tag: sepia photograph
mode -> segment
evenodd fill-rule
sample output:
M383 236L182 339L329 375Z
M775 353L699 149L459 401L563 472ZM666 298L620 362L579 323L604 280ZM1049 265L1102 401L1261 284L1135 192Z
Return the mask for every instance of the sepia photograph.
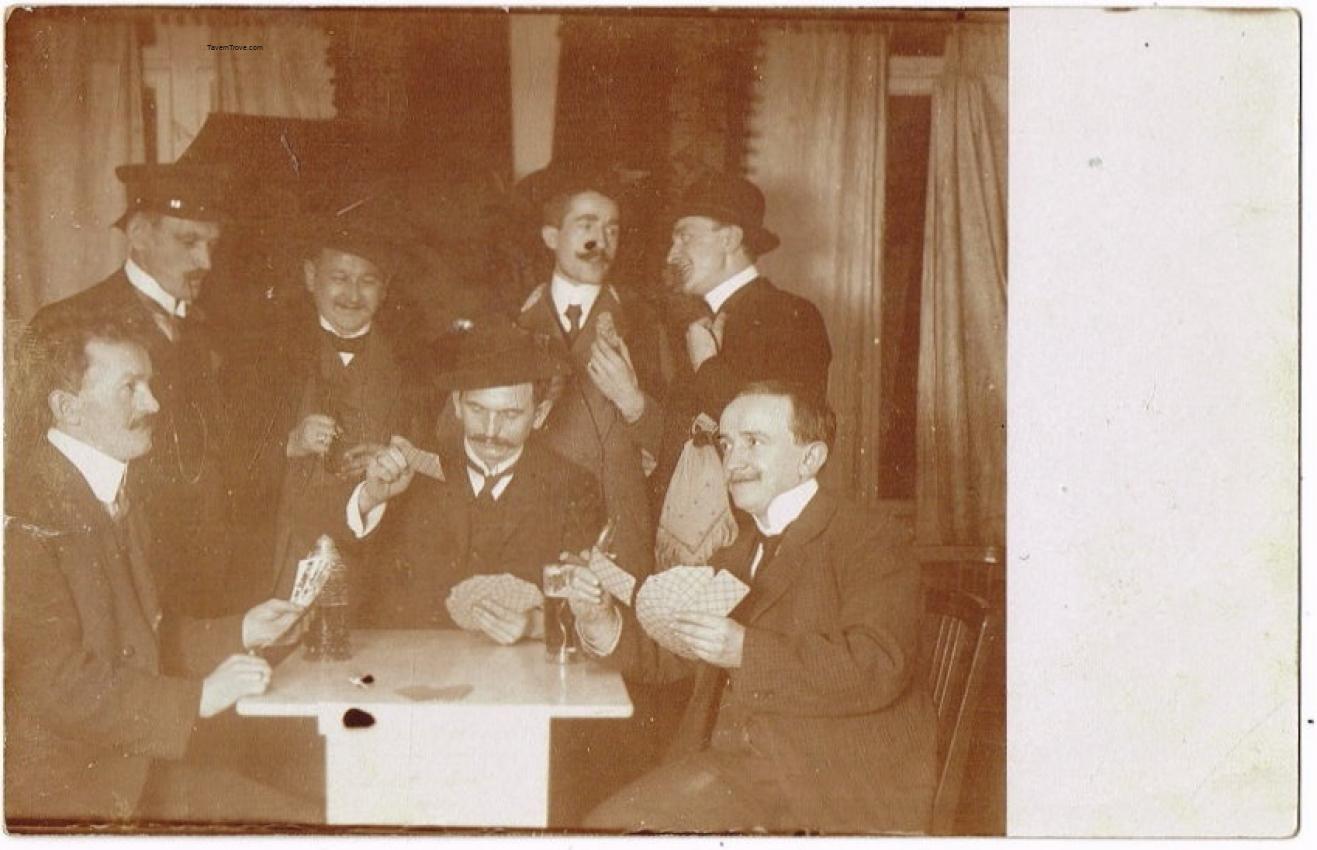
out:
M9 833L250 834L1001 836L1008 832L1008 623L1035 626L1007 574L1038 575L1036 493L1015 504L1019 442L1007 453L1008 221L1015 139L1014 14L994 9L37 7L10 7L5 24L4 812ZM1056 640L1041 638L1017 680L1035 685ZM1032 722L1014 754L1061 728ZM1083 174L1104 177L1096 151Z

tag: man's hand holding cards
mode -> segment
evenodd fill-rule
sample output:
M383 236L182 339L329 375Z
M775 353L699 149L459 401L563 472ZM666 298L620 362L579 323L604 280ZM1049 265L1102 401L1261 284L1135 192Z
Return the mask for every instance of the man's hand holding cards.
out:
M626 345L616 327L612 312L602 310L595 319L596 337L591 347L591 355L587 367L587 372L599 391L612 401L627 422L634 423L643 414L645 403Z

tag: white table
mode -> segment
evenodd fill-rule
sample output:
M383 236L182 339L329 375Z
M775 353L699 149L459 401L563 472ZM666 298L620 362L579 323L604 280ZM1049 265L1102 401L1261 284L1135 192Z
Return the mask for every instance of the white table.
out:
M633 710L621 676L586 660L563 666L545 661L543 644L527 641L507 648L459 631L361 631L352 633L353 658L340 662L310 662L298 651L276 667L270 689L263 696L241 699L236 710L246 716L317 717L319 733L326 738L326 813L329 824L491 827L543 827L547 826L550 719L555 718L626 718ZM411 686L438 688L472 687L468 695L449 701L414 701L396 691ZM347 728L343 717L350 708L368 713L375 721L369 728ZM374 682L363 688L350 680L369 674Z

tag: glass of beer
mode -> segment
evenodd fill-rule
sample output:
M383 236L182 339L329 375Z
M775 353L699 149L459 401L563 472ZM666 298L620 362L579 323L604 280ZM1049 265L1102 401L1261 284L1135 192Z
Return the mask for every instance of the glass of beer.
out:
M573 615L568 598L572 566L563 564L550 564L543 568L544 628L547 661L562 664L573 663L577 657L577 650Z

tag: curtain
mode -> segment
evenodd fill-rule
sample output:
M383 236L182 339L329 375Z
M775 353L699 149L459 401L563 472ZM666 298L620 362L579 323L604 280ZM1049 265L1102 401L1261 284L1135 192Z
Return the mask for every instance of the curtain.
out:
M753 122L749 175L766 194L766 225L781 237L781 247L759 259L758 266L777 285L809 298L822 311L833 349L829 396L838 417L838 437L823 476L825 483L862 501L877 502L880 377L880 320L885 146L887 33L882 27L849 22L844 25L821 23L776 24L764 26L758 88L759 106Z
M1005 425L1007 37L1004 25L960 24L947 39L943 71L934 88L921 310L916 493L917 534L921 544L964 545L1003 545L1005 533Z
M124 188L113 172L118 165L144 160L141 67L136 26L128 15L106 10L37 9L14 9L8 21L8 116L6 140L6 326L11 331L27 321L40 306L82 290L112 272L121 263L125 248L122 234L111 225L125 209Z
M316 19L308 20L306 11L292 12L287 16L271 11L258 18L214 23L210 29L216 45L262 45L262 50L214 50L217 78L217 111L292 118L319 119L335 117L333 74L326 60L330 37Z

